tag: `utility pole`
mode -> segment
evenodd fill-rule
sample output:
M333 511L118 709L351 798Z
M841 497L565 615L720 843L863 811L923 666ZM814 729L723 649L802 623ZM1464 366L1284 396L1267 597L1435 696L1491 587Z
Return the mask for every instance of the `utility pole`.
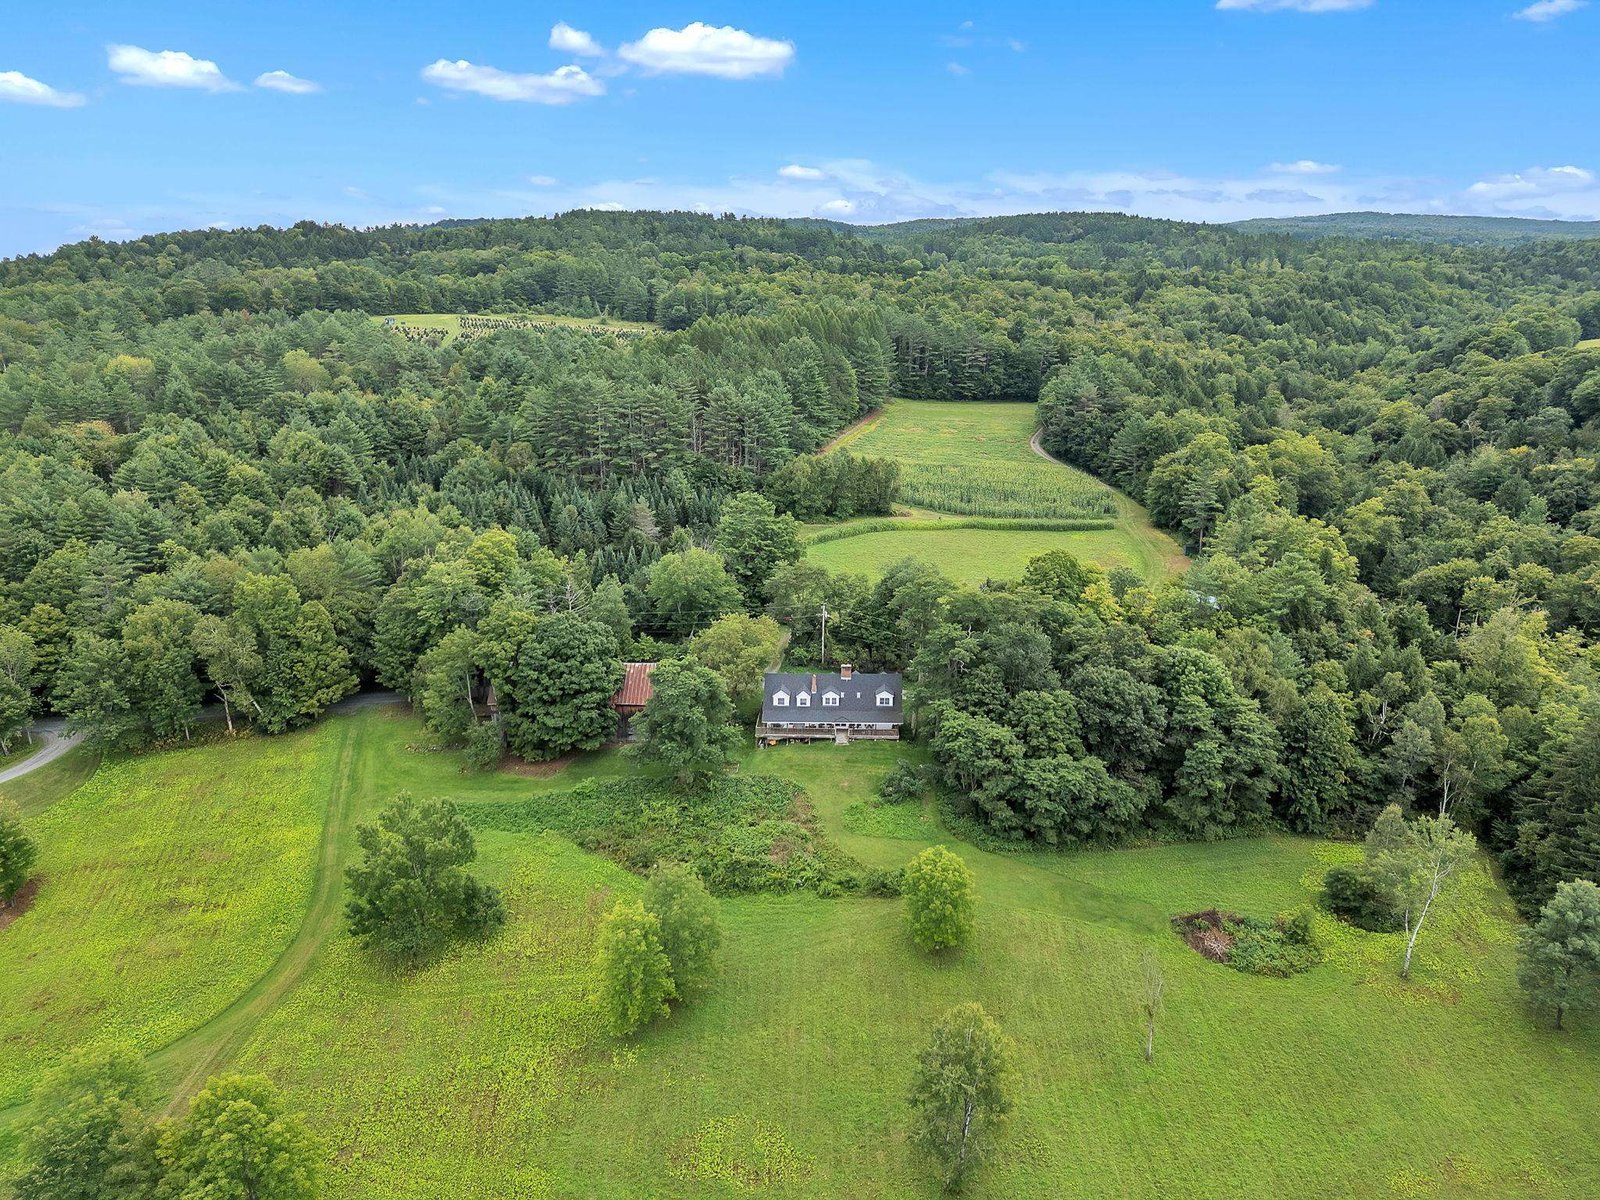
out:
M820 610L822 626L821 649L821 661L820 665L826 667L826 629L827 621L829 614L825 601Z

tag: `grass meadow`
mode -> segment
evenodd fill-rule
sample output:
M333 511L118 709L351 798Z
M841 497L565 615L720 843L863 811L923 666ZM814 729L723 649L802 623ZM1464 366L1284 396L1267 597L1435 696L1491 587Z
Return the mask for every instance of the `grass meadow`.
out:
M1514 985L1514 914L1485 864L1475 868L1426 930L1411 984L1398 980L1399 940L1318 920L1329 961L1291 980L1250 977L1198 958L1168 930L1172 914L1215 905L1265 916L1309 901L1324 869L1354 848L1293 837L1105 852L987 852L953 839L930 808L876 806L876 782L911 745L794 746L741 752L740 771L779 775L804 788L823 830L868 865L897 866L935 840L954 846L978 876L978 934L964 953L932 959L910 945L898 901L789 895L723 899L724 972L708 996L626 1043L604 1034L591 1007L595 927L614 899L639 890L637 878L552 832L480 833L480 872L506 889L510 919L503 934L413 975L395 975L364 958L343 930L338 883L356 824L402 788L480 809L637 770L615 751L586 756L550 776L464 774L456 754L428 750L421 726L399 708L344 715L290 738L198 747L107 766L85 786L30 818L47 844L47 885L36 908L0 936L0 1038L10 1094L69 1041L125 1034L151 1050L174 1090L193 1086L197 1064L265 1071L331 1143L329 1197L936 1197L939 1188L906 1142L904 1092L929 1024L954 1002L981 1000L1019 1043L1018 1108L972 1197L1592 1197L1600 1163L1593 1123L1600 1086L1600 1021L1561 1035L1537 1027L1523 1011ZM1145 948L1158 955L1169 984L1153 1064L1141 1060L1136 966Z
M896 400L886 407L879 418L845 434L834 445L864 456L893 458L901 464L901 496L908 504L947 513L997 518L1111 516L1116 512L1115 495L1105 484L1071 467L1046 468L1028 446L1034 431L1035 405L1024 403L982 403Z
M901 465L902 497L913 508L886 530L881 518L824 527L828 532L808 548L808 557L833 570L877 576L891 563L910 557L935 564L955 581L973 584L1018 576L1031 557L1060 548L1106 567L1127 566L1151 581L1178 575L1189 565L1177 543L1152 525L1142 507L1091 476L1041 455L1032 445L1035 405L1022 403L978 403L895 400L878 415L841 436L833 445L859 455L893 458ZM1094 518L1110 526L1104 529L1003 529L1005 519L1068 520ZM859 526L860 533L841 537L839 530Z

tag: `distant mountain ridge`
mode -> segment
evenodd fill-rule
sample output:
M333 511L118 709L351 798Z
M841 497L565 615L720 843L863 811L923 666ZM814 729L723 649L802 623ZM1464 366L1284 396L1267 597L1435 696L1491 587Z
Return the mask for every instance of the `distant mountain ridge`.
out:
M1362 212L1352 212L1298 217L1258 218L1230 223L1232 228L1252 233L1282 233L1305 238L1342 237L1436 242L1469 245L1515 244L1541 240L1579 240L1600 238L1600 221L1575 221L1525 218Z

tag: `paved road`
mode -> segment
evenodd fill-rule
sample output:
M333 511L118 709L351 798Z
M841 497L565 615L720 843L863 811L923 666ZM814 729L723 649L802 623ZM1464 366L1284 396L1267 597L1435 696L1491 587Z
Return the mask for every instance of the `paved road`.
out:
M37 752L20 762L0 771L0 785L36 770L61 757L82 741L82 734L66 734L62 718L50 718L39 722L33 728L35 740L39 745ZM395 691L375 690L358 693L335 704L329 711L336 714L340 714L374 706L404 702L404 697ZM210 705L201 711L201 719L219 717L222 711L219 705Z
M67 735L64 730L64 722L58 717L36 723L33 730L37 750L34 754L10 767L0 771L0 784L11 781L37 769L63 756L82 740L81 735Z

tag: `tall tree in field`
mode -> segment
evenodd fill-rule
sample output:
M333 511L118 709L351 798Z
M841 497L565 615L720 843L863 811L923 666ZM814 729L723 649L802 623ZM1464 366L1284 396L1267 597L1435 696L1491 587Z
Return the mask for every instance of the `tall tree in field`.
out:
M728 571L745 595L747 604L753 608L759 606L762 588L778 566L799 560L803 552L795 518L788 514L777 514L771 500L757 493L743 492L724 502L716 534L716 548L723 555Z
M56 709L65 715L69 731L83 734L92 745L120 748L138 746L143 738L143 726L129 695L126 681L131 673L121 640L109 639L91 631L77 633L56 675L53 703Z
M128 680L129 694L151 737L159 741L183 735L186 739L199 713L203 692L194 668L196 656L192 638L199 614L190 604L168 599L155 599L135 609L124 622L122 637L130 674Z
M504 925L505 913L498 890L475 879L465 868L477 858L473 835L453 803L443 799L417 800L403 793L380 814L376 824L358 826L356 837L365 859L346 870L351 894L346 908L351 930L368 948L401 964L416 965L430 960L455 941L487 937Z
M458 626L425 653L417 664L413 694L430 728L450 744L464 742L478 722L473 699L473 685L476 679L479 654L479 638L472 630Z
M227 1075L211 1079L192 1103L185 1118L166 1129L159 1152L168 1172L163 1191L182 1200L209 1198L236 1200L312 1200L319 1195L325 1149L307 1128L302 1117L287 1111L273 1084L263 1076Z
M909 1098L913 1113L912 1140L929 1152L940 1166L946 1188L958 1192L975 1164L990 1151L995 1128L1013 1108L1011 1093L1014 1046L979 1004L969 1003L952 1008L934 1028L930 1043L921 1055Z
M38 1084L32 1099L38 1120L24 1138L24 1169L14 1182L15 1200L149 1200L162 1176L157 1154L157 1134L146 1106L156 1098L142 1055L126 1046L103 1050L73 1052Z
M703 989L715 973L717 952L721 943L717 904L698 874L686 864L665 863L652 870L643 897L644 908L659 919L662 945L670 963L673 980L680 995L685 998Z
M733 710L720 675L690 660L681 659L662 662L651 675L652 694L639 718L637 752L642 759L660 763L672 769L680 785L689 786L722 771L739 740L738 730L729 724Z
M1396 804L1383 811L1365 843L1366 867L1373 881L1391 898L1394 909L1401 913L1407 938L1401 973L1402 978L1409 978L1415 947L1425 922L1439 896L1450 886L1477 846L1472 833L1457 828L1448 816L1424 817L1407 822Z
M932 846L918 854L904 870L902 888L912 939L924 950L935 951L957 946L969 939L973 926L974 892L972 872L961 859L943 846Z
M501 698L508 742L513 752L533 761L554 758L572 751L593 749L602 744L616 726L608 701L624 676L615 637L609 629L569 611L543 618L520 645L509 678L509 695Z
M1531 1003L1553 1014L1555 1028L1561 1029L1569 1011L1600 1006L1600 887L1588 880L1574 880L1560 884L1534 924L1521 930L1519 979Z
M611 1031L618 1036L627 1036L658 1017L669 1014L669 1001L678 995L669 960L663 944L660 918L638 902L619 901L601 924L598 941L597 964L601 979L599 1001Z
M12 805L0 803L0 907L9 907L29 878L37 858L37 846L23 828L19 812Z

